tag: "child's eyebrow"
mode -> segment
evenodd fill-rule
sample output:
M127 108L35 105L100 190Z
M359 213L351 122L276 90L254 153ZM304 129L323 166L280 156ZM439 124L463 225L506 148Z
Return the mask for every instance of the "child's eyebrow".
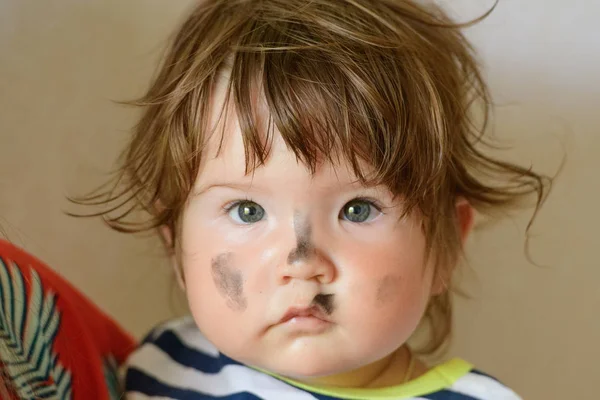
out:
M192 195L193 197L197 197L202 195L213 189L220 188L226 188L230 189L244 191L255 190L259 190L261 189L252 183L248 183L240 184L242 183L224 182L217 182L206 185L202 185L197 188L194 188Z
M251 191L270 191L266 188L263 188L260 184L256 184L253 182L244 183L226 182L213 182L215 183L204 184L194 188L192 192L192 197L199 197L214 189L223 188L242 191L246 192ZM343 184L334 186L328 185L324 188L323 192L332 192L337 193L347 191L354 191L362 189L371 190L377 190L381 188L381 185L373 184L363 184L358 181L352 181L350 182L344 182Z

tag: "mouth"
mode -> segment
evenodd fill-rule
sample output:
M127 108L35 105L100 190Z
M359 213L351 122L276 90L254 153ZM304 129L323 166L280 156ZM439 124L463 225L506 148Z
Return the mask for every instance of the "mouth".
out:
M293 308L289 309L276 325L293 337L302 336L307 336L319 335L329 330L333 324L328 318L325 312L316 306L305 308Z
M302 307L291 307L285 313L277 322L270 326L282 330L292 337L307 336L314 336L322 334L328 331L334 327L334 320L331 319L334 303L332 294L318 294L310 304Z
M307 319L313 319L320 320L324 322L329 323L330 322L325 313L318 307L312 306L313 307L301 308L290 308L284 315L279 322L280 324Z

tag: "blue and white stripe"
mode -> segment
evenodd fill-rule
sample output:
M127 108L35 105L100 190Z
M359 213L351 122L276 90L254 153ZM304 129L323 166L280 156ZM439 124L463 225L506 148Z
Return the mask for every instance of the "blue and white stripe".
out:
M149 334L128 361L126 376L127 399L138 400L198 400L203 399L244 400L334 400L331 397L305 391L290 385L274 377L265 374L243 365L223 355L199 332L191 318L185 318L164 324ZM446 389L419 397L413 400L521 400L512 391L491 377L473 371L462 377Z

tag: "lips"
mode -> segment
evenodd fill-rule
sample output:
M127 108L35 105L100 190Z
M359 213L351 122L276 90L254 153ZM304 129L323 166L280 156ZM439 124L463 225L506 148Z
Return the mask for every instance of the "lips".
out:
M329 322L329 321L326 315L319 307L313 306L314 307L302 308L290 308L281 319L278 323L284 323L289 321L295 318L315 318L324 321Z

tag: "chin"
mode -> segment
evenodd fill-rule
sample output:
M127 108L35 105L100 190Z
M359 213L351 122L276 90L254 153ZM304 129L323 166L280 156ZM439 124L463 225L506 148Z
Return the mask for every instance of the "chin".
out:
M345 360L341 359L339 355L327 354L320 352L305 351L301 354L296 353L292 354L282 352L281 357L275 360L270 360L270 364L266 369L283 376L298 380L308 380L336 374L352 369L352 365Z
M300 381L311 381L311 380L344 372L344 371L337 368L327 368L320 364L317 363L313 365L288 365L284 366L278 371L272 371L277 374L288 378Z

